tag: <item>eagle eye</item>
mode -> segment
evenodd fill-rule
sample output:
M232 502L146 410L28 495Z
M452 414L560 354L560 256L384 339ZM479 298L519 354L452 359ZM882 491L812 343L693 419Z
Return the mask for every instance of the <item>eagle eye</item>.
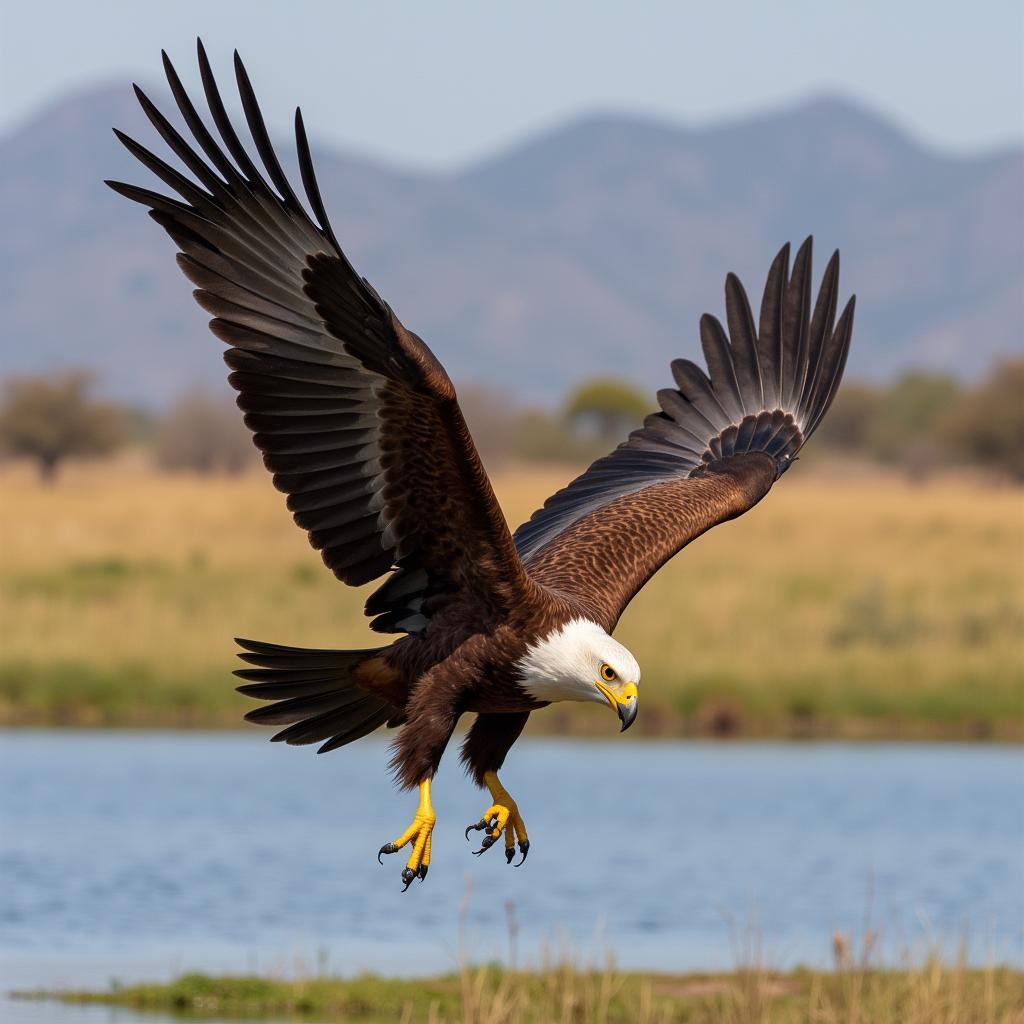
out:
M606 663L602 663L600 670L600 675L605 682L611 683L617 680L617 674L613 668Z

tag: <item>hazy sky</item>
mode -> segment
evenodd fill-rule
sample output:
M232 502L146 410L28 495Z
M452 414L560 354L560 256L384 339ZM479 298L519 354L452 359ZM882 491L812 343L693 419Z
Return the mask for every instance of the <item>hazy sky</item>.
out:
M241 49L272 125L284 125L299 102L314 136L408 165L456 165L573 114L598 109L633 110L691 122L744 114L824 91L840 93L884 110L925 140L948 150L968 150L1024 140L1024 2L1020 0L807 0L732 2L521 0L504 4L449 0L410 2L176 0L172 2L109 0L0 0L0 133L64 92L93 82L157 78L160 46L168 49L188 81L194 72L194 37L201 33L217 67L227 69L233 47Z

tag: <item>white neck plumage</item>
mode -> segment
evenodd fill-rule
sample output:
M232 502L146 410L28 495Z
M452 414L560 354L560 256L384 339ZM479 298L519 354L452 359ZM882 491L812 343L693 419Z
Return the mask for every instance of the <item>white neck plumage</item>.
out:
M571 700L604 703L606 699L597 686L602 666L608 666L623 683L639 683L640 668L632 654L596 623L586 619L578 618L570 621L534 643L516 665L520 684L534 700L550 702Z

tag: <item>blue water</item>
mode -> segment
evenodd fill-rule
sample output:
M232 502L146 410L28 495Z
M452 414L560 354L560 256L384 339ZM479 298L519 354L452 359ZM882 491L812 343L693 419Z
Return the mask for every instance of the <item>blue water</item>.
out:
M972 957L1024 963L1024 752L1015 747L953 745L739 744L521 741L502 776L524 812L533 846L525 867L508 868L499 849L474 859L462 831L488 803L448 759L434 787L438 820L430 878L401 894L399 856L378 867L375 850L408 824L416 798L394 792L386 774L387 747L375 739L327 756L267 744L263 733L0 732L0 988L106 985L109 979L162 978L187 969L420 973L451 969L463 948L474 958L509 957L506 903L514 905L520 962L536 958L544 947L571 945L585 957L612 951L620 965L675 970L735 966L751 924L771 965L828 964L833 931L861 932L867 916L889 950L935 938L952 950L966 935ZM23 1008L23 1020L40 1020L41 1009ZM462 939L457 907L467 904Z

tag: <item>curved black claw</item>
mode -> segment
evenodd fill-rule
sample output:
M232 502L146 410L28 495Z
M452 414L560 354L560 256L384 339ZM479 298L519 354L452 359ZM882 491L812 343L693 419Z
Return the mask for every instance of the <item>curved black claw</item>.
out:
M428 872L429 866L423 863L418 870L418 876L421 882L426 878Z
M379 865L383 863L381 859L382 855L388 854L389 855L398 852L398 848L393 842L389 842L380 848L377 856Z
M530 843L528 839L518 841L518 847L522 857L514 866L519 867L526 861L530 847ZM509 862L511 862L512 856L512 852L510 848L507 852Z
M475 856L479 856L488 850L496 842L496 838L491 835L487 835L482 840L482 844L480 849L473 852Z
M482 830L488 828L488 824L487 820L482 818L480 821L467 827L465 831L465 837L468 842L469 840L469 832L475 830Z
M515 847L506 847L505 849L506 863L510 865L515 855Z
M403 890L403 892L407 891L412 882L417 876L417 872L410 868L407 867L402 870L401 876L402 880L405 884Z

